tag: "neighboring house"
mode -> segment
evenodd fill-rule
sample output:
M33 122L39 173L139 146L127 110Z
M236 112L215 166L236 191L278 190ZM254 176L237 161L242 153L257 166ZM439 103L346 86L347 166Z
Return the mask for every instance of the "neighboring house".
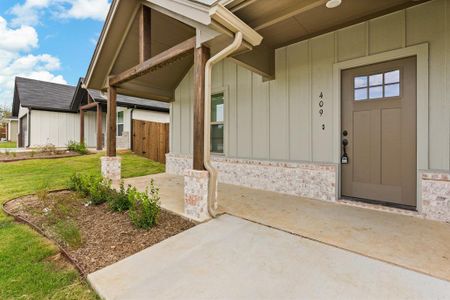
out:
M217 1L160 0L134 1L114 0L86 77L86 87L97 89L107 88L112 110L116 93L156 99L171 103L171 146L166 168L167 172L186 176L186 197L193 211L205 213L204 198L214 202L214 181L205 192L195 184L206 179L205 166L213 182L215 171L209 165L209 154L222 182L285 193L333 202L349 199L413 210L430 219L450 221L450 42L450 0L415 1L405 0L388 1L352 0L332 1L227 0ZM208 76L207 61L226 46L228 50L215 57L211 82ZM113 135L107 139L107 154L112 162L115 155Z
M7 123L7 140L13 142L17 142L18 140L18 119L15 117L11 117L6 119Z
M86 99L88 92L81 85L81 79L77 87L17 77L15 83L15 88L13 104L13 115L19 119L19 147L37 147L51 143L57 147L66 147L69 141L80 141L80 107L89 101L98 102L101 107L105 106L105 100L101 93L93 90L89 91L90 100ZM138 120L165 123L169 123L169 105L142 99L118 95L119 106L117 110L118 128L118 148L130 149L131 145L132 120ZM87 110L84 131L86 146L91 147L97 147L96 135L97 131L97 115ZM102 139L106 128L106 108L102 114L101 131Z

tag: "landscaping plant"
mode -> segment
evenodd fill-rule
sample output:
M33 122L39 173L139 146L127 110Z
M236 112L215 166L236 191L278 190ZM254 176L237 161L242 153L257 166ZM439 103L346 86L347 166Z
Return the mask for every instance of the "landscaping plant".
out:
M39 200L43 202L46 208L47 207L49 206L48 198L49 190L50 192L48 180L44 180L35 193Z
M48 153L54 155L56 152L56 146L50 143L47 143L47 144L40 147L39 148L40 152L44 153Z
M84 143L80 143L70 140L67 145L67 149L70 151L76 152L83 155L88 153L88 151L86 146Z
M93 175L79 174L75 174L70 177L68 185L69 189L77 192L86 197L89 197L90 201L95 205L98 205L106 202L112 195L114 191L111 187L111 181L105 179L100 176Z
M111 210L114 211L121 212L129 210L131 204L128 198L128 195L131 189L131 188L130 184L125 190L125 187L123 181L122 181L120 185L120 189L119 192L113 191L111 194L111 196L108 201L108 204Z
M80 247L82 244L82 237L79 229L75 222L71 220L59 220L55 225L54 227L56 232L61 240L62 240L70 247L75 249Z
M159 202L160 198L159 193L159 188L155 187L153 178L150 183L150 186L146 188L145 192L138 192L135 187L130 188L128 192L128 198L130 202L131 206L129 211L129 215L132 223L137 227L147 229L152 227L156 225L158 216L160 211L160 207Z

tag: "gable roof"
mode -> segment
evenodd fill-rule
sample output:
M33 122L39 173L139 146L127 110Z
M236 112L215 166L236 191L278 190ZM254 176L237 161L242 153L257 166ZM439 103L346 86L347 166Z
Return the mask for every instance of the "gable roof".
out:
M13 102L13 116L17 116L20 105L27 108L44 110L68 112L76 112L72 104L72 100L75 90L75 86L66 85L19 77L16 77L15 82L15 86Z
M33 109L51 111L66 112L77 113L81 105L86 104L83 100L87 99L86 96L89 92L91 98L103 104L106 104L107 99L100 91L91 89L88 91L82 86L82 77L76 86L66 85L31 79L19 77L16 77L15 82L12 116L17 117L19 112L20 106ZM121 95L117 95L117 105L122 107L135 108L158 111L169 112L169 104L151 100Z
M116 101L118 106L123 107L132 108L136 108L156 111L169 112L170 104L158 101L134 97L118 94ZM80 78L74 94L72 102L74 106L78 108L83 105L87 104L88 102L87 96L89 95L93 101L98 102L102 104L106 104L107 100L106 96L101 91L93 89L86 89L84 86L84 79Z

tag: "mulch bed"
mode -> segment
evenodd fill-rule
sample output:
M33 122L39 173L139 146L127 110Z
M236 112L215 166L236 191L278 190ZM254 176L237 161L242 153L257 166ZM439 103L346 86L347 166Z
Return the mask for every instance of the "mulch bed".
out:
M49 194L45 204L34 195L18 198L6 203L4 208L15 216L21 217L41 230L48 236L57 242L84 274L88 274L107 266L194 226L194 223L161 208L157 226L147 230L135 228L130 221L126 212L121 213L110 211L107 204L85 206L87 200L70 191L60 191ZM48 201L52 203L61 202L70 209L72 219L77 225L80 231L82 239L82 245L78 248L72 248L59 238L52 226L49 226L49 216L45 208L49 206Z
M79 156L80 154L76 152L61 150L62 151L50 152L33 152L29 151L21 152L8 152L8 155L4 152L0 152L0 162L10 162L26 160L31 159L49 159L69 157Z

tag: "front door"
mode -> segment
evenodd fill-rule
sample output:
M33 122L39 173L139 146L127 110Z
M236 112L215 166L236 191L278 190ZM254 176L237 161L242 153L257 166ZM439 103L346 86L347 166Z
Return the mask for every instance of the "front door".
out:
M342 130L341 134L342 146L342 179L341 194L348 197L385 202L409 206L416 206L416 57L411 57L342 71Z

